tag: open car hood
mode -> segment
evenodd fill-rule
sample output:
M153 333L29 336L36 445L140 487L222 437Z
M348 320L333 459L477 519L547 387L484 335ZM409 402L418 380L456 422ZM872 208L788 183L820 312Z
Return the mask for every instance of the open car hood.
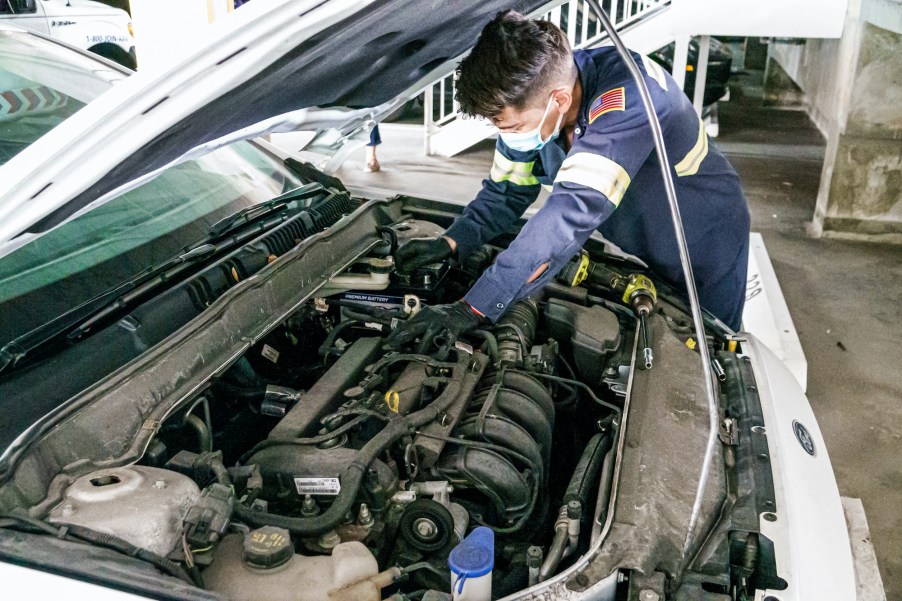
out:
M0 168L0 257L82 212L98 206L131 184L183 159L209 150L240 137L249 138L311 120L305 111L319 106L362 110L330 111L330 126L372 120L446 73L475 41L482 27L497 12L508 7L528 14L542 4L537 0L475 0L430 4L415 0L258 0L212 25L206 42L167 72L139 72L99 97Z

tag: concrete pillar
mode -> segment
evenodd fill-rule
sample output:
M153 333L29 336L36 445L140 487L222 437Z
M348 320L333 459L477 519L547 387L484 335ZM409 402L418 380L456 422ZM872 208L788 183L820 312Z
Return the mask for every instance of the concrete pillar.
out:
M842 38L838 40L809 40L802 46L771 44L769 56L804 93L804 102L809 115L825 136L827 143L819 193L812 225L813 234L834 237L864 237L902 242L902 0L850 0Z
M854 234L902 239L902 31L893 31L864 21L861 29L857 63L851 82L851 93L844 130L836 132L829 143L814 221L816 231L827 235ZM902 11L902 1L896 9Z
M787 73L778 61L771 57L766 60L764 76L763 105L769 107L787 109L805 109L805 94Z

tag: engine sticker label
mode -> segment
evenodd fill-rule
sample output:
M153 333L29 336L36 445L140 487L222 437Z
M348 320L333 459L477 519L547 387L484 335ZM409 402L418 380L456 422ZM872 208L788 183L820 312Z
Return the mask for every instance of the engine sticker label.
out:
M264 344L261 351L261 355L265 358L274 363L277 363L279 358L280 354L277 350L273 348L268 345Z
M473 347L470 345L460 341L456 341L454 345L456 349L460 350L472 355L474 351Z
M338 478L327 478L295 477L294 479L297 491L299 495L304 495L308 494L315 495L339 495L341 488L340 483Z
M345 293L342 297L343 299L361 302L372 303L403 306L403 297L374 294L354 293Z

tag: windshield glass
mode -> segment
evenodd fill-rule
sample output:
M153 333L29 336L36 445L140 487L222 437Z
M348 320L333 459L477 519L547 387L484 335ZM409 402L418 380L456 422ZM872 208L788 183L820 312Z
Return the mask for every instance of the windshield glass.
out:
M252 142L239 142L198 159L173 166L145 183L80 216L0 259L0 314L17 318L0 320L0 346L179 253L206 234L211 224L241 209L269 199L302 184L298 179ZM85 55L24 32L0 31L0 166L117 82L127 77L126 73Z
M51 129L109 88L114 82L127 78L126 74L101 62L28 33L0 30L0 166L5 163Z
M302 184L276 160L253 143L244 141L218 150L201 158L171 167L152 180L68 222L0 259L0 315L17 315L15 320L0 320L0 346L153 266L167 260L206 235L211 225L241 209L270 199Z

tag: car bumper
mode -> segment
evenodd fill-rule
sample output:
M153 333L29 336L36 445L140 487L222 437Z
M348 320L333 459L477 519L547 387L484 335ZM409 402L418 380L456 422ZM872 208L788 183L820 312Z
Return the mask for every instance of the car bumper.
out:
M773 541L778 574L789 584L785 590L769 590L757 593L756 600L802 601L811 599L849 601L857 598L852 554L836 480L823 438L811 407L796 379L785 365L763 344L752 335L745 343L757 381L767 441L774 484L776 509L760 516L761 534Z

